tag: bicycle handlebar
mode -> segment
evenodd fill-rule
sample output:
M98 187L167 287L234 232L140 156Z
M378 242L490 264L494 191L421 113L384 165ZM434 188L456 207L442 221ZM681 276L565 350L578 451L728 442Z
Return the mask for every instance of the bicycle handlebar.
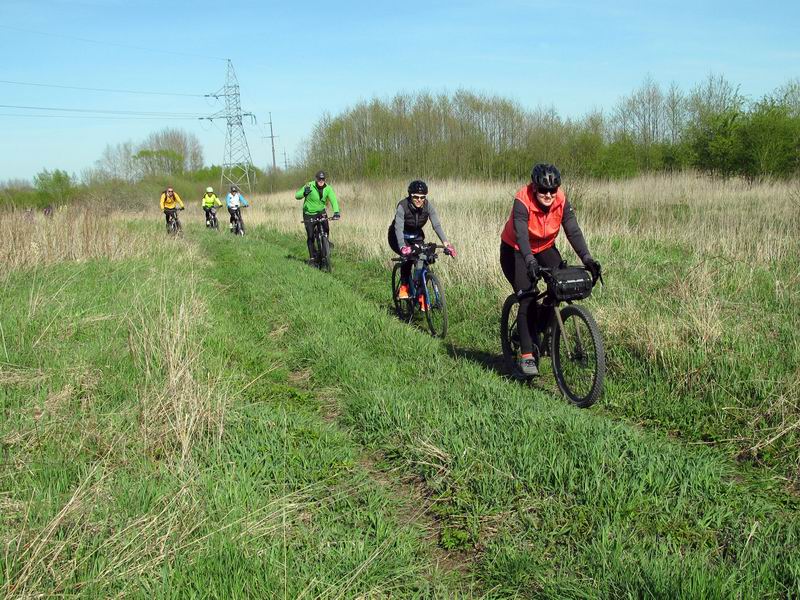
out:
M330 217L326 216L311 216L307 219L303 219L300 223L312 222L333 221L341 220Z
M421 244L417 243L413 243L408 245L408 246L412 248L412 252L405 256L392 258L392 262L403 262L413 260L417 260L421 254L426 254L431 251L436 249L447 250L447 246L433 243Z
M545 292L540 292L537 286L538 280L533 282L532 286L529 290L516 294L519 299L521 299L547 293ZM553 272L558 268L546 267L540 267L539 272L541 275L540 279L544 280L546 282L551 281L553 277ZM597 285L598 281L604 285L602 274L596 279L592 277L592 285L593 289ZM579 268L588 272L591 273L584 265L568 265L568 267L572 267Z

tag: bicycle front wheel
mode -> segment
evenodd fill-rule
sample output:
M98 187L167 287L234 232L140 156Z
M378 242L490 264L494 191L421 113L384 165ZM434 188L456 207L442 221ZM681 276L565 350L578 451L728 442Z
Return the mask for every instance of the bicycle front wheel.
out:
M413 319L414 306L412 299L398 299L399 289L402 282L401 275L401 263L395 263L392 273L392 295L396 316L402 321L408 323Z
M332 268L330 257L330 248L329 241L326 235L323 234L319 236L319 266L321 270L330 273Z
M447 333L448 322L447 317L447 310L445 298L444 289L442 285L435 274L429 272L426 278L427 304L424 308L427 322L432 335L443 339Z
M606 366L603 341L597 325L590 312L582 306L569 305L560 310L561 319L564 326L562 331L555 317L552 322L553 332L550 339L550 350L554 373L559 388L572 404L580 408L587 408L596 402L602 394Z

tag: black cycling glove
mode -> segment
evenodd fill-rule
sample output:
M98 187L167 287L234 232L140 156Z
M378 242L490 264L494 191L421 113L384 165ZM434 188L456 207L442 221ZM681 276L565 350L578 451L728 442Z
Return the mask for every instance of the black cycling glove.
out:
M594 282L595 282L601 277L602 271L600 263L592 258L590 258L586 261L585 266L590 273Z
M539 277L539 265L535 257L531 254L526 257L525 261L528 274L531 280L534 284L538 281Z

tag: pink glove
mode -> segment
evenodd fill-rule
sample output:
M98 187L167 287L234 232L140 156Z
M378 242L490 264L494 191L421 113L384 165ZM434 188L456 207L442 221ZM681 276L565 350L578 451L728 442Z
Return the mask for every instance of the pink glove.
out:
M406 256L410 255L412 252L412 248L409 246L405 246L400 249L400 254L405 257Z
M451 257L455 258L457 254L455 249L453 245L451 243L447 243L449 244L446 244L445 253L451 256Z

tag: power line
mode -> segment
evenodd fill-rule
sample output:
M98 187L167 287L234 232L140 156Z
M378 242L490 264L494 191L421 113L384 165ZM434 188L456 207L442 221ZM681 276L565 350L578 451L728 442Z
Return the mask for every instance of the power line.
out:
M0 113L0 117L42 118L78 119L89 119L94 120L98 119L109 120L185 120L197 121L198 117L172 117L168 116L162 117L157 117L121 116L116 117L112 116L90 115L59 115L37 114L26 114L4 113Z
M185 113L161 111L143 111L121 110L91 109L28 106L20 105L8 105L0 104L0 108L6 108L26 110L36 110L64 112L94 113L105 114L140 116L149 116L185 118L191 118L200 119L202 115L191 113Z
M183 93L161 92L113 89L85 87L37 83L0 80L0 83L4 84L28 86L53 88L103 92L135 94L142 95L176 96L185 97L208 97L208 94L193 94Z
M60 38L88 43L110 46L113 46L141 51L158 53L184 56L196 58L201 58L224 61L228 59L219 57L189 53L164 50L157 48L140 47L132 45L88 39L74 36L37 31L3 25L0 25L0 29L8 30L37 35Z

